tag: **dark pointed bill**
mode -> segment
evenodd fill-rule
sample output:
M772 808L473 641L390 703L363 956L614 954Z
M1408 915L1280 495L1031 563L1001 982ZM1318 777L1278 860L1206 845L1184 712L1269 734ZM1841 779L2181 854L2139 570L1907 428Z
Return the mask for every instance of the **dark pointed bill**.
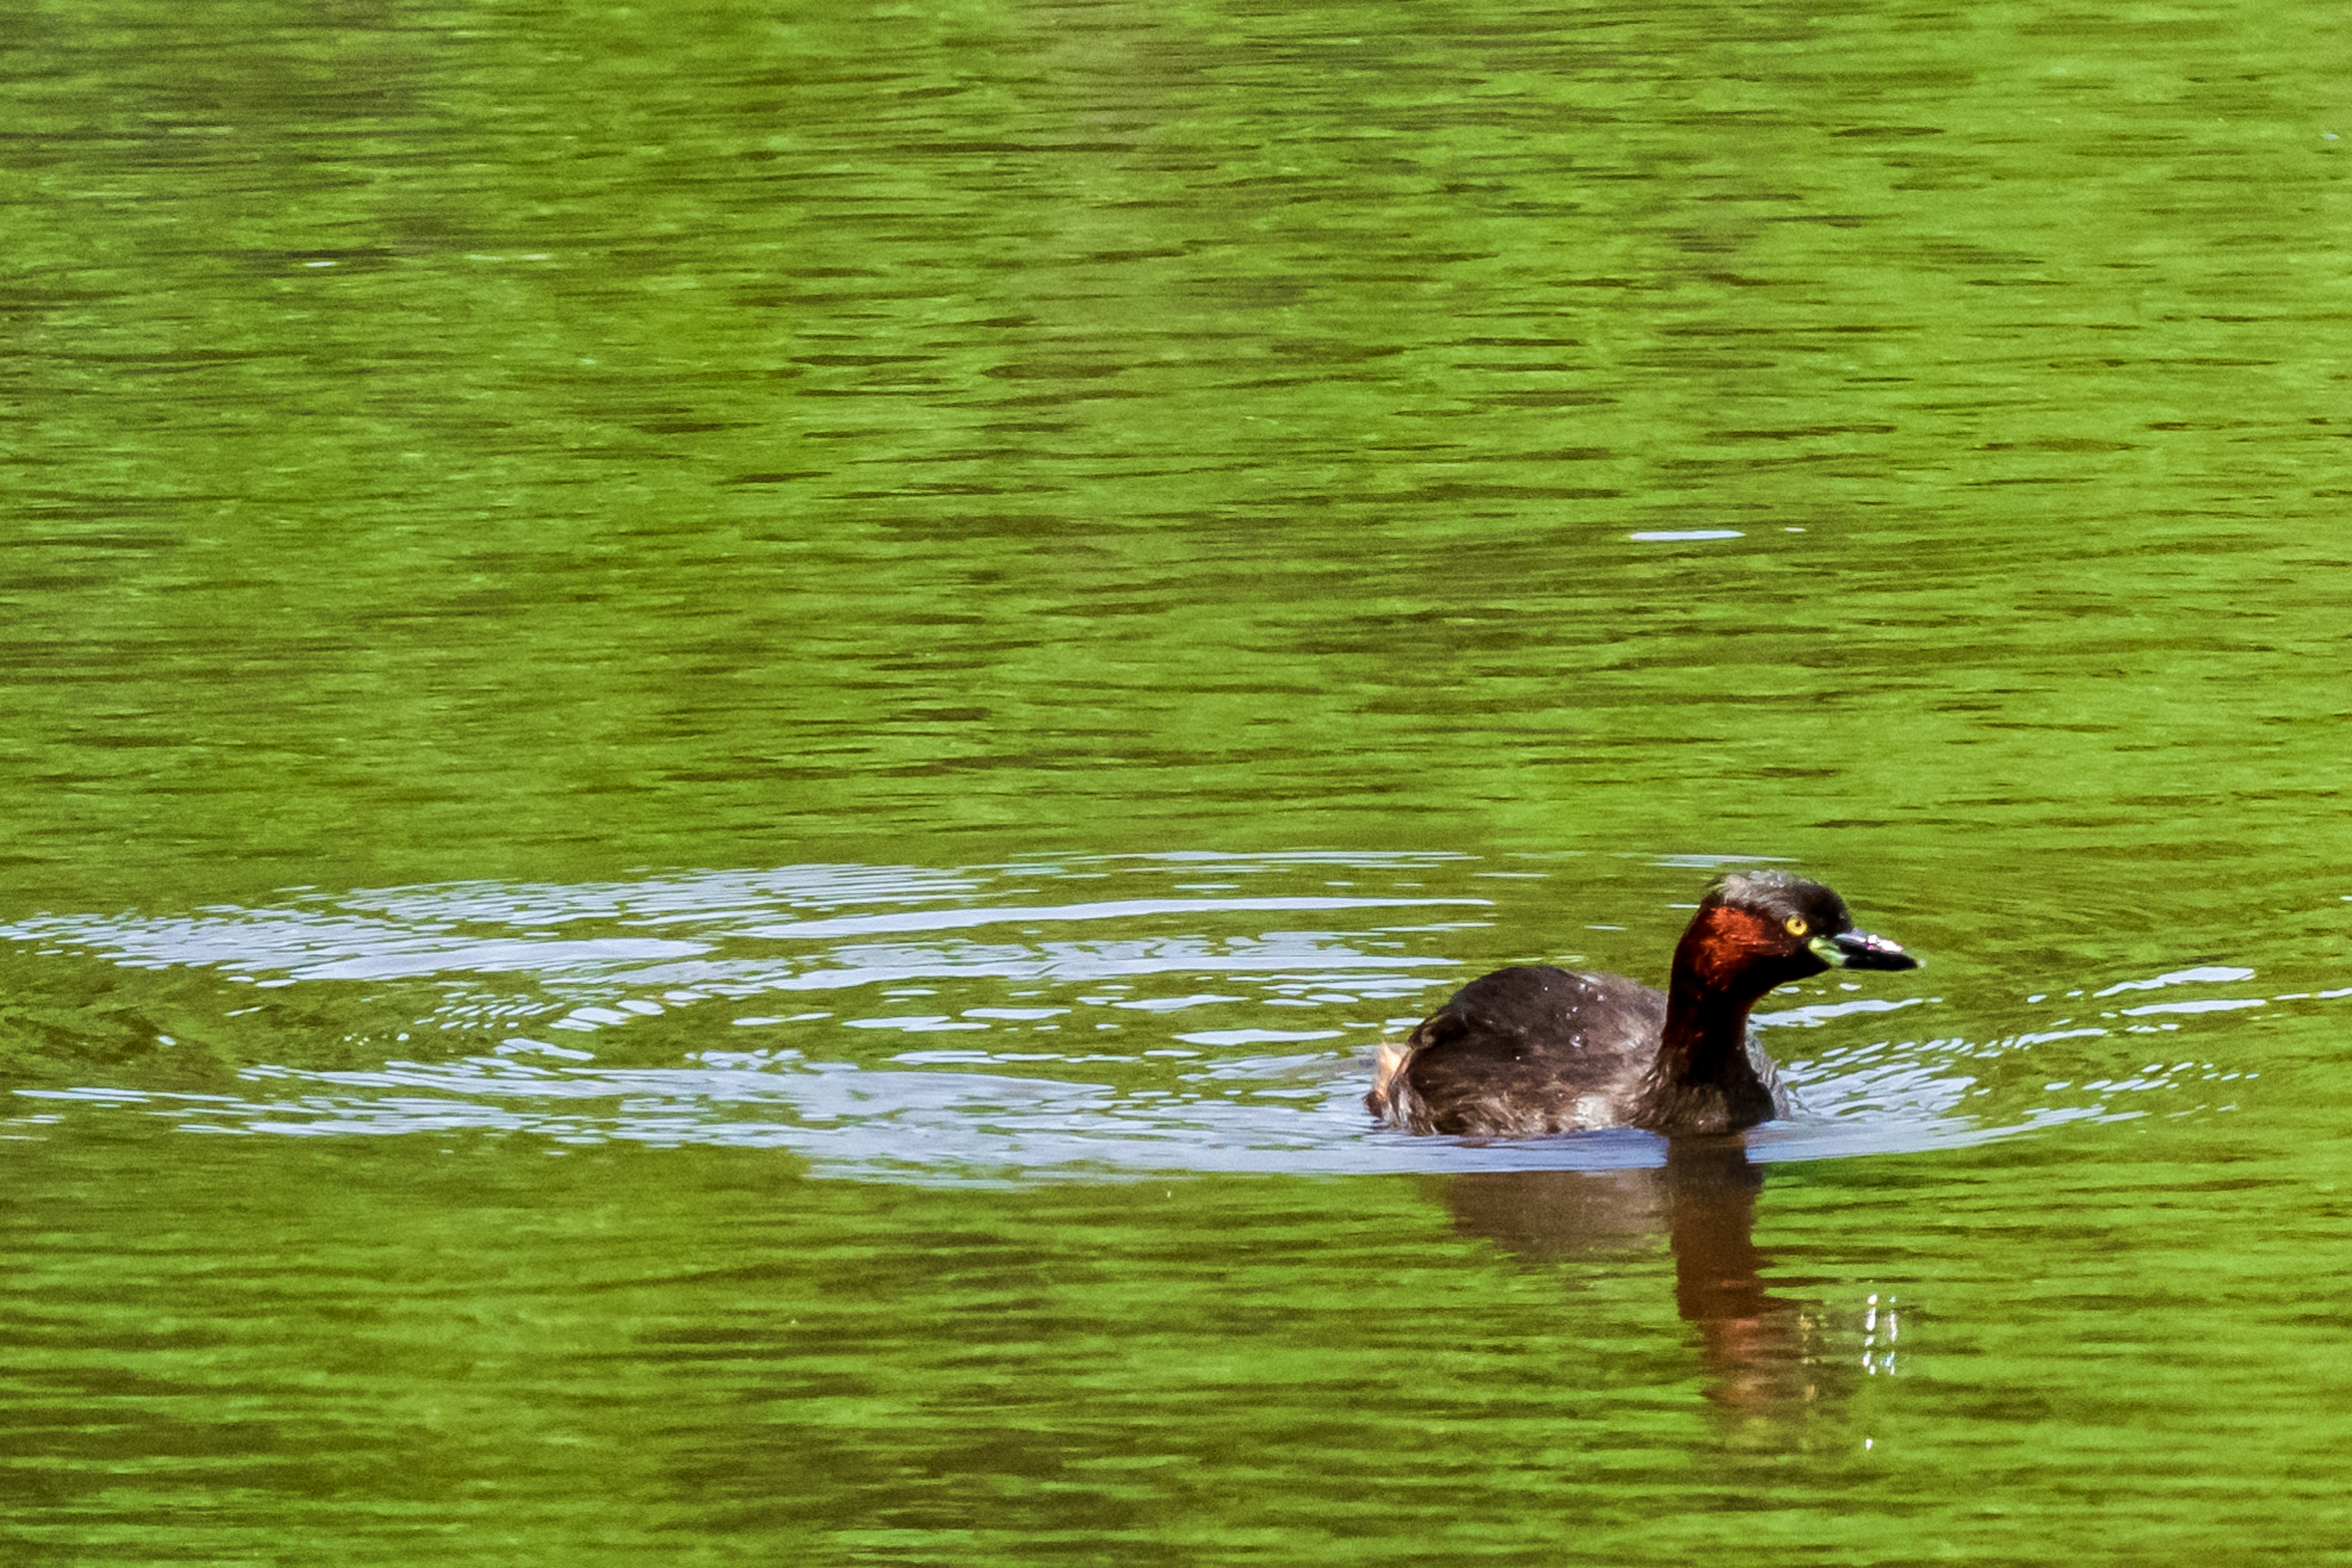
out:
M1895 971L1916 969L1919 961L1895 943L1882 937L1858 931L1849 931L1828 937L1817 937L1809 944L1817 956L1832 966L1850 969Z

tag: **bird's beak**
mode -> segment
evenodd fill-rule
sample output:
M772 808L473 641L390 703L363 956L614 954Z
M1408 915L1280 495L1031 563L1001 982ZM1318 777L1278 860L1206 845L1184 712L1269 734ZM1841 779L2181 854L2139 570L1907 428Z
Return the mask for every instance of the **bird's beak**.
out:
M1830 967L1865 970L1902 971L1918 967L1919 961L1895 943L1881 937L1858 931L1850 931L1830 936L1815 936L1808 944L1816 956Z

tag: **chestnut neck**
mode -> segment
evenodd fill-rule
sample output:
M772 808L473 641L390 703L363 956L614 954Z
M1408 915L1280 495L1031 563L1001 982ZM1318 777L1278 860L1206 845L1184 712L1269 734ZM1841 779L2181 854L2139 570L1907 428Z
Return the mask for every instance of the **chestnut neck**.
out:
M1748 1017L1754 1004L1784 978L1774 961L1785 942L1766 918L1720 905L1703 908L1677 945L1674 960L1664 1025L1655 1071L1662 1080L1687 1084L1756 1081L1747 1050Z

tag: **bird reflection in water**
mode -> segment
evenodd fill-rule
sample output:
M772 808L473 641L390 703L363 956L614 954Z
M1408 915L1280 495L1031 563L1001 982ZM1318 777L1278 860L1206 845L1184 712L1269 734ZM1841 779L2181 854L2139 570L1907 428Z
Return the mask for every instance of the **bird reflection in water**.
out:
M1775 1297L1764 1285L1769 1258L1755 1246L1752 1234L1757 1197L1764 1179L1738 1137L1674 1139L1664 1168L1600 1172L1551 1171L1464 1173L1451 1178L1446 1198L1458 1231L1486 1239L1522 1259L1546 1263L1600 1258L1651 1246L1663 1231L1675 1258L1676 1312L1697 1330L1701 1356L1709 1374L1707 1397L1729 1412L1763 1416L1795 1414L1821 1399L1829 1379L1817 1313L1807 1304Z

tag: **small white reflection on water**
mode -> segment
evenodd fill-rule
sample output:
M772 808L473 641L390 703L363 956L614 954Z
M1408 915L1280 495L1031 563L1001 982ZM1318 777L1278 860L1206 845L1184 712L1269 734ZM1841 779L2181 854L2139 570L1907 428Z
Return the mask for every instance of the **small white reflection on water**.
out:
M2151 978L2123 981L2093 993L2094 996L2103 998L2130 991L2158 989L2184 984L2211 984L2241 982L2253 978L2255 972L2247 967L2210 965L2160 974Z
M798 939L888 932L940 931L1003 923L1127 920L1156 915L1318 911L1440 905L1491 908L1490 900L1459 898L1369 898L1312 897L1111 900L1055 906L926 911L793 922L744 928L735 934L757 938Z

